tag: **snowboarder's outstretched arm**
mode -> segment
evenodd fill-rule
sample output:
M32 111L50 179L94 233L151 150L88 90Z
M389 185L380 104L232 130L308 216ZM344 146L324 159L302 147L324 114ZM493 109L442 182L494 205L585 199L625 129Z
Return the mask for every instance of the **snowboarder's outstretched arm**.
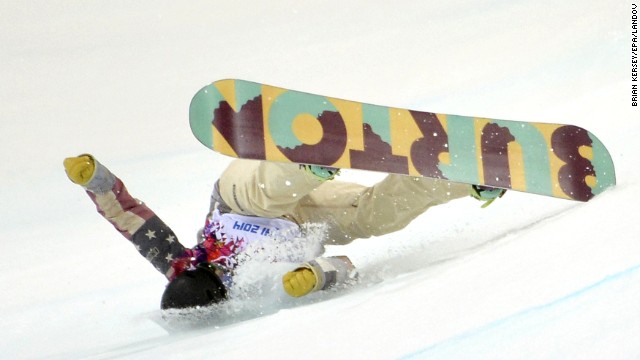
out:
M189 249L185 249L179 242L172 230L150 209L142 202L132 197L121 180L114 175L90 155L85 154L77 157L68 158L64 160L64 166L67 174L71 181L84 187L92 201L96 204L98 212L106 219L127 239L131 241L140 254L145 258L170 280L175 277L182 267L189 266L181 260L189 256Z

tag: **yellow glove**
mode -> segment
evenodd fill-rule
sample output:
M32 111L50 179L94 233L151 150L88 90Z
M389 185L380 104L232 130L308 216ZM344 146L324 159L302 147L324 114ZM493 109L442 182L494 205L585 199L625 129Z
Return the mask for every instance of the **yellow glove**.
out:
M284 275L282 279L284 288L287 294L293 297L301 297L311 292L316 285L317 281L316 277L312 270L308 268L299 268Z
M71 181L79 185L87 185L94 175L96 167L95 162L91 156L86 154L75 157L70 157L65 159L63 163L66 171L67 175Z

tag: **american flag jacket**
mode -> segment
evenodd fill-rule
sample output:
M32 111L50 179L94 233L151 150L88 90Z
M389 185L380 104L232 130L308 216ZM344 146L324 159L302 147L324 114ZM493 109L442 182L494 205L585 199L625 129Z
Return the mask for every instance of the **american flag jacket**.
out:
M211 207L204 226L200 233L199 243L191 248L186 248L181 244L173 231L143 202L131 196L122 181L96 160L94 159L96 166L95 175L85 187L87 193L96 206L98 212L114 226L125 238L131 242L139 253L170 281L184 271L193 268L202 261L216 264L226 272L222 280L227 285L231 284L230 273L238 263L237 257L244 249L247 243L267 238L271 233L277 232L287 234L292 237L299 236L299 226L293 222L281 219L267 219L226 213L229 206L220 198L217 183L211 196Z

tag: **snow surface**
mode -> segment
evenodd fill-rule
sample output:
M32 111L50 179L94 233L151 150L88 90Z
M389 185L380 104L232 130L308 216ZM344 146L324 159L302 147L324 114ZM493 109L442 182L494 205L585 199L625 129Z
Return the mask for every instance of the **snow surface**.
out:
M0 357L4 359L151 358L295 359L300 358L349 359L640 359L640 219L638 215L640 111L631 105L631 1L568 0L416 1L225 1L192 2L142 1L0 1L0 125L2 161L0 165L0 284ZM299 300L286 298L277 279L286 264L262 264L245 269L238 297L212 314L200 314L192 320L162 315L158 307L165 280L97 214L83 192L65 179L62 158L90 151L121 177L134 195L144 200L175 230L184 244L191 246L206 213L211 186L229 160L204 149L192 136L187 123L190 96L210 81L233 77L311 92L384 105L455 114L576 124L591 130L609 148L616 164L618 185L587 204L512 192L485 210L470 198L429 211L400 233L327 249L330 254L348 254L362 270L362 281L350 289L313 295ZM343 179L372 183L381 175L344 170Z

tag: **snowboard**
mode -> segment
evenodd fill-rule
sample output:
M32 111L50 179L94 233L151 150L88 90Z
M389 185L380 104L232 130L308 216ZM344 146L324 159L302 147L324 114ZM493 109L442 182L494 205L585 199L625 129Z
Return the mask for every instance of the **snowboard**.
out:
M455 182L483 185L586 202L615 183L614 165L607 149L591 132L574 125L504 120L444 114L375 105L318 95L237 79L226 79L213 82L196 93L190 104L189 119L192 132L203 145L217 152L237 158L322 165L346 169L355 169L445 179Z

